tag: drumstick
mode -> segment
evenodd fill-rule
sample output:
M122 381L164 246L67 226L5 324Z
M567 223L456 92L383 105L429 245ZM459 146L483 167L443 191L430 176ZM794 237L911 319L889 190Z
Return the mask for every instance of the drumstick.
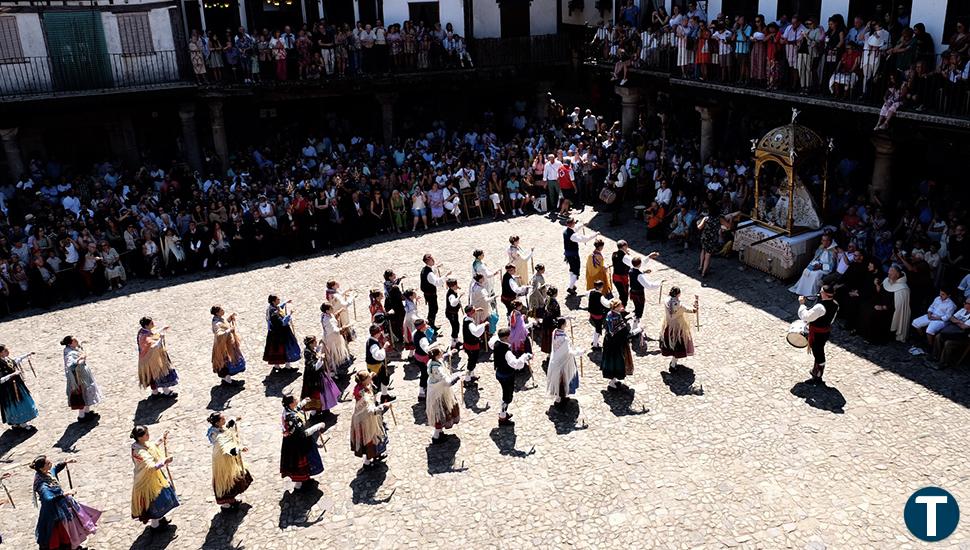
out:
M695 308L695 314L696 328L699 332L700 327L699 316L699 299L697 295L695 295L695 303L697 304Z
M4 491L8 500L13 508L16 509L16 506L11 494L9 490L3 482L4 481L0 480L0 486Z
M658 305L662 303L663 285L663 281L661 281L658 296Z
M69 465L65 464L65 470L66 472L69 485L69 489L73 490L73 483L71 473L69 467Z
M392 419L396 428L398 425L396 418L396 416L394 412L392 404L388 403L388 409L391 413Z

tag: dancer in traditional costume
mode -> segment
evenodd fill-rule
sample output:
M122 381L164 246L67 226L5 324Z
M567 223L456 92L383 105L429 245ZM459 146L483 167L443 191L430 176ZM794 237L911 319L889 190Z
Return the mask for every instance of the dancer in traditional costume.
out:
M292 326L292 315L288 308L291 300L281 303L280 298L271 294L268 298L268 306L266 310L267 334L263 357L264 361L272 366L274 370L285 364L285 369L292 369L291 363L300 359L301 351Z
M372 289L369 293L369 304L368 308L370 315L371 323L375 322L375 317L379 314L385 317L386 319L387 315L384 304L384 293L378 289Z
M386 458L385 453L388 441L386 426L383 420L383 413L391 407L390 403L377 404L373 391L373 376L370 371L364 370L357 373L355 377L355 385L353 392L355 407L351 422L351 429L350 438L351 448L357 457L363 457L363 467L369 467Z
M283 410L281 419L282 429L282 438L280 460L280 469L281 477L291 479L294 483L294 489L299 490L305 482L313 476L323 472L324 468L315 440L314 435L327 425L322 422L307 428L302 410L309 403L309 399L304 399L298 403L295 396L287 395L282 398Z
M597 350L601 349L600 342L601 334L603 330L605 318L611 307L611 302L603 294L602 290L606 283L602 281L597 281L594 285L593 289L588 292L588 299L587 310L589 314L589 322L593 329L593 333L591 346L593 350Z
M565 330L567 319L560 317L555 320L552 336L551 350L547 372L547 394L555 399L557 405L567 402L568 396L575 394L579 386L579 374L576 363L576 357L582 354L582 350L571 347L569 338Z
M564 253L564 258L568 265L569 273L569 284L567 288L567 293L572 294L576 293L576 284L579 278L581 266L579 248L579 244L586 242L597 237L600 233L596 233L588 237L576 232L576 228L579 224L575 219L571 218L566 221L566 228L563 233Z
M835 290L831 285L825 284L820 289L819 302L809 309L805 304L805 296L799 296L799 306L798 313L799 319L808 323L809 333L809 348L813 355L814 365L810 373L812 382L816 384L823 384L823 377L826 364L825 345L830 338L831 328L840 306L835 300Z
M338 376L343 376L353 361L347 342L342 333L342 329L333 313L333 306L325 301L320 307L321 313L321 323L323 331L323 342L327 364L331 372Z
M60 343L64 346L63 355L68 403L72 410L78 410L78 421L84 421L88 419L93 419L99 415L90 409L104 400L101 391L93 375L86 362L86 354L77 340L71 336L65 336Z
M331 372L326 360L325 349L323 343L318 341L314 335L304 337L304 370L301 391L301 399L310 399L304 409L312 414L333 409L339 403L340 391L333 379L335 373Z
M419 318L414 321L415 329L412 335L412 341L414 344L414 359L420 369L419 388L418 401L425 401L428 376L427 365L429 358L428 352L431 350L431 343L427 333L428 326L425 320Z
M652 271L646 268L640 257L636 257L631 260L632 267L629 272L629 280L630 282L629 293L630 298L634 305L634 314L632 330L636 331L643 316L645 307L645 291L660 288L664 281L654 282L645 276ZM647 261L657 257L660 253L654 252L647 256Z
M549 354L552 350L552 339L553 333L556 327L556 320L561 317L561 306L558 301L558 289L554 286L549 286L546 291L547 299L543 311L543 316L541 323L536 331L536 340L538 340L541 352ZM546 362L549 362L547 357Z
M418 317L417 308L417 296L415 290L409 289L403 293L404 321L403 320L404 339L404 345L405 349L413 353L414 347L413 337L415 329L415 321Z
M595 281L604 281L602 292L608 295L612 293L612 283L609 274L603 250L605 243L602 239L596 239L593 244L594 248L593 252L587 257L586 268L586 290L593 290Z
M475 375L474 371L477 365L481 351L484 346L484 336L488 326L487 322L479 323L475 321L474 315L476 311L474 306L470 305L464 308L465 317L462 321L462 347L466 354L468 360L463 381L465 388L475 387L480 376Z
M434 428L432 439L433 444L440 443L446 439L443 430L451 428L460 421L460 404L452 386L460 379L461 375L456 373L451 373L442 362L448 355L443 353L441 347L435 346L430 350L428 368L429 372L428 393L426 404L426 413L428 424Z
M472 300L469 302L476 307L476 322L483 322L487 320L489 324L488 333L493 335L497 329L498 318L497 309L497 305L493 282L495 278L502 270L496 270L492 271L484 262L485 255L483 251L479 249L473 252L474 260L472 265L473 285L476 281L486 289L484 296L488 297L487 303L483 305ZM478 280L477 275L481 275L481 281ZM481 307L481 311L477 310Z
M461 308L461 298L462 294L459 294L459 288L457 280L449 277L446 281L447 286L445 315L451 327L451 346L456 345L459 341L459 332L460 328L459 315Z
M237 332L236 317L235 312L225 318L225 311L219 306L213 306L209 313L213 315L212 322L212 330L214 337L212 352L212 371L220 377L222 384L234 384L233 376L245 371L246 362L241 349L241 340Z
M544 264L540 263L535 265L535 269L529 284L529 289L526 301L528 316L541 320L544 314L544 307L547 297L546 291L548 287L544 276L545 272L545 268Z
M438 309L438 299L437 294L438 288L445 286L445 279L451 274L450 270L444 277L439 276L435 267L436 263L435 260L431 254L425 254L422 259L424 266L420 273L420 288L422 292L428 308L428 314L427 319L430 325L436 330L440 329L436 324L436 317Z
M352 327L351 318L351 310L356 299L356 294L341 291L339 283L334 280L326 282L326 299L333 307L332 311L337 323L341 327L341 333L347 342L351 342L356 338Z
M527 353L532 351L531 342L529 336L529 329L534 323L528 320L524 304L519 300L513 300L509 321L510 335L509 342L513 352L517 354Z
M698 303L696 297L692 309L683 306L679 299L681 292L678 287L672 287L669 292L669 297L665 305L665 315L659 341L659 346L663 356L671 357L669 369L672 373L678 368L678 360L694 354L694 347L691 332L690 322L686 319L685 314L696 314Z
M625 308L628 304L630 280L629 277L629 271L632 266L632 257L629 253L628 243L624 240L617 241L617 250L611 255L613 272L612 277L613 286L615 287L617 296Z
M2 421L15 429L24 429L35 430L36 428L27 424L39 415L34 401L22 377L22 372L18 361L10 357L9 349L4 345L0 345L0 414Z
M514 391L516 371L523 370L532 358L531 352L518 355L513 352L509 343L510 329L501 327L493 338L492 345L494 353L493 360L496 371L496 377L502 389L502 404L498 416L498 426L514 426L514 422L511 420L512 414L507 411L514 397Z
M624 308L622 303L617 297L610 301L609 312L606 316L604 324L605 334L602 357L600 366L604 378L609 379L608 389L616 389L620 381L633 372L633 360L630 345L630 328L624 316Z
M163 327L160 331L156 331L154 321L149 317L144 317L139 321L140 327L137 337L137 341L139 357L138 365L139 383L142 388L151 388L153 396L177 397L177 393L173 389L179 382L179 376L170 359L167 349L165 333L169 327Z
M506 272L503 276L501 286L501 300L506 307L507 311L507 317L511 315L513 310L513 302L517 300L519 296L523 296L528 293L529 287L520 285L516 276L517 269L515 265L510 263L506 265Z
M487 340L491 331L491 326L490 319L492 315L492 305L494 298L485 284L485 276L478 272L474 277L469 293L469 304L474 310L472 316L476 323L484 324L486 328L486 334L484 339Z
M156 530L169 523L164 516L180 504L167 473L169 464L173 461L173 457L165 455L164 448L169 432L164 434L162 439L155 442L150 442L150 436L147 426L138 425L132 431L130 436L134 441L131 446L131 456L134 466L134 477L132 490L131 517L148 524L151 529Z
M391 347L389 342L385 342L383 336L383 329L381 325L375 323L370 326L369 331L369 337L365 345L365 356L367 368L372 374L375 383L379 388L381 397L380 398L380 403L391 402L397 398L389 394L390 378L387 368L387 350Z
M387 269L384 273L384 291L385 297L384 308L387 316L392 338L392 344L396 346L398 350L403 349L405 342L405 332L403 328L403 324L405 317L405 311L403 293L400 284L400 280L393 271Z
M527 283L527 277L530 272L529 267L529 261L532 257L534 252L534 248L527 251L520 246L520 236L511 236L509 239L510 245L507 251L510 264L514 265L516 269L515 276L517 282L519 286L525 286Z
M472 275L474 281L475 274L480 274L483 276L482 283L486 289L488 294L493 294L493 278L499 275L502 270L492 270L484 263L485 255L483 251L478 249L473 252Z
M76 462L73 458L55 465L45 456L40 456L31 461L30 468L35 471L33 486L35 504L39 503L39 514L35 533L38 545L41 550L79 549L85 540L97 531L97 523L103 512L79 503L74 497L75 490L64 491L59 482L57 477L68 465Z
M248 489L253 480L252 476L245 466L242 453L248 452L248 448L241 445L238 429L239 418L227 420L223 414L218 412L214 412L209 415L208 420L210 426L207 433L207 438L212 447L212 485L216 502L224 510L237 509L240 503L237 497Z

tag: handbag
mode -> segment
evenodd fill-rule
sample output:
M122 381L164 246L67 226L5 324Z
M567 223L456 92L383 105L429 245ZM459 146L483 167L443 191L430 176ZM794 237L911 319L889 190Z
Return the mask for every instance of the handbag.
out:
M616 193L608 188L603 188L599 194L599 199L604 203L608 205L612 204L616 199Z

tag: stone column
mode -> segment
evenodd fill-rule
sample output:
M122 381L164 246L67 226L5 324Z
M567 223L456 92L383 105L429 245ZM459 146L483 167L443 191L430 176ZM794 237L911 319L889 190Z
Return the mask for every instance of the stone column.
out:
M714 130L714 108L705 106L696 106L695 109L700 115L701 124L700 141L700 148L701 162L706 164L713 152Z
M871 182L869 188L869 193L870 197L878 197L883 204L889 204L892 179L892 168L893 154L895 150L895 146L891 138L884 133L877 133L871 139L874 149L874 158Z
M19 181L24 172L24 165L20 147L17 139L19 127L0 129L0 140L2 140L3 147L6 157L9 170L13 182Z
M137 142L137 136L130 113L118 113L107 125L109 133L109 141L111 145L112 152L120 156L129 167L137 167L141 161L141 157Z
M228 159L229 154L227 138L223 113L223 104L221 100L211 100L208 104L214 149L220 160L223 171L227 169L229 164Z
M195 103L186 102L180 105L179 110L179 115L181 123L181 131L184 154L187 161L192 168L196 170L202 170L202 166L195 114Z
M392 142L394 135L394 104L399 96L395 93L379 93L376 97L381 106L382 128L382 136L384 144L388 145Z
M616 86L615 91L621 98L622 109L621 114L621 125L623 136L629 136L636 130L639 116L639 107L640 93L639 89L621 86Z

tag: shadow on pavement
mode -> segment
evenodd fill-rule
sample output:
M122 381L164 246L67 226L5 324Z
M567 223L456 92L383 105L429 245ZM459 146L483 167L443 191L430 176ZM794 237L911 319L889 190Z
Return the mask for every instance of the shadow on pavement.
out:
M810 381L803 381L795 384L790 391L794 395L802 399L811 407L836 414L843 414L846 400L841 392L836 388L822 383L814 384Z

